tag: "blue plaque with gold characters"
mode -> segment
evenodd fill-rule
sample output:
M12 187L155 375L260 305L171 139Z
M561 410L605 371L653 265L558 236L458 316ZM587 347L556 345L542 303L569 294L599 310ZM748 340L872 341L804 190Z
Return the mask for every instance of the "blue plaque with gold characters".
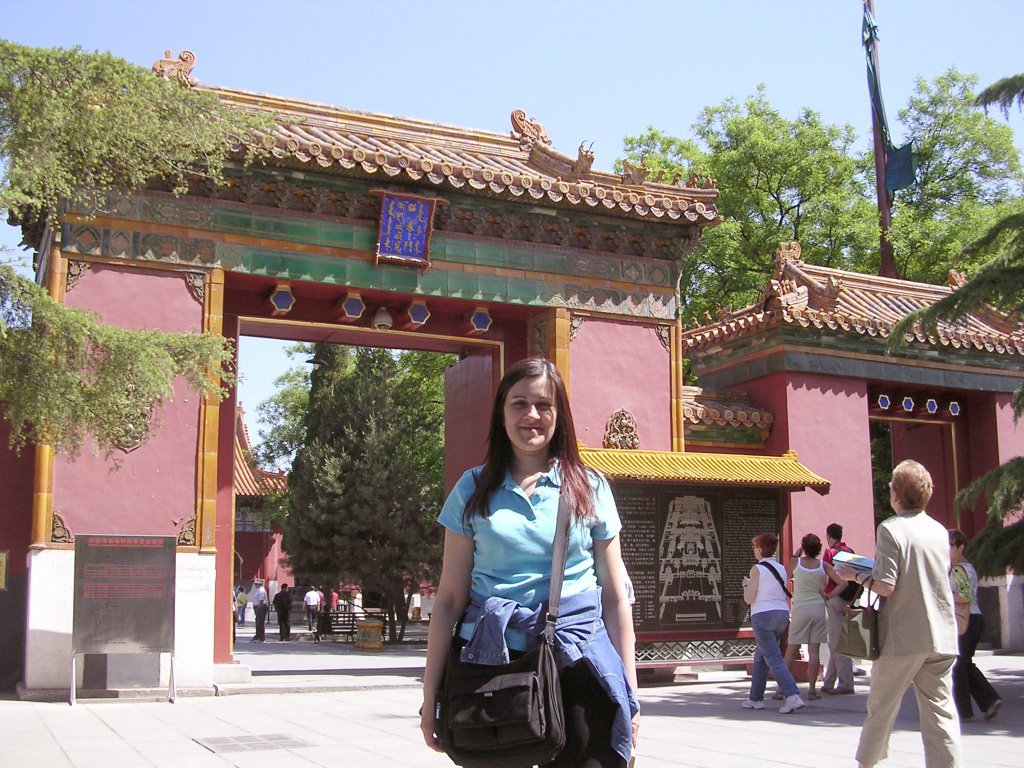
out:
M425 270L430 267L430 241L434 211L440 200L373 190L382 196L382 206L376 255L377 262L391 262L415 266Z

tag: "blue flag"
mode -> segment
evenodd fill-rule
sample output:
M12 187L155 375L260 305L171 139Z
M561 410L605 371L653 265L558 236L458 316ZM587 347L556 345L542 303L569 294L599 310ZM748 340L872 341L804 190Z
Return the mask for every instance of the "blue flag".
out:
M875 45L878 39L878 28L865 3L862 27L862 41L866 52L868 85L873 111L881 132L885 156L884 162L885 172L885 188L890 192L906 188L914 184L916 180L916 159L914 155L912 141L897 148L892 144L881 94L880 80L875 63Z

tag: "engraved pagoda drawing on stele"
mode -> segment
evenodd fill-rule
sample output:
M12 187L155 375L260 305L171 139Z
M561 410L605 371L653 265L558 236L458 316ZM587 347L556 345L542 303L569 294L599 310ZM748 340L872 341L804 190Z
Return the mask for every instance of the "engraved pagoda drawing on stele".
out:
M706 498L695 496L679 496L669 502L660 547L661 570L659 576L659 619L662 623L695 624L722 620L722 553L710 503Z

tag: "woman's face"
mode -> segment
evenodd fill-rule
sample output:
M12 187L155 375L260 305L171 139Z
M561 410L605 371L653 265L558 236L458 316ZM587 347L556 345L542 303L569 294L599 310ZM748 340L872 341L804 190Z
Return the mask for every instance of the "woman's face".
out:
M952 565L957 565L962 561L964 552L964 547L951 544L950 547L950 556Z
M517 460L539 456L547 458L549 446L555 430L557 418L557 409L554 401L552 384L545 376L523 378L510 388L504 402L503 415L503 422Z

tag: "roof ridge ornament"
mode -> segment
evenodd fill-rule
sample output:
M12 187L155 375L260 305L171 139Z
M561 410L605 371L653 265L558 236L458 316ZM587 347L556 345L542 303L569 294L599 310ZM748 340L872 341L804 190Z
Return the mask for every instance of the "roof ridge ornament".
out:
M534 144L539 143L550 146L552 142L543 126L534 118L529 118L526 112L521 109L515 109L511 114L512 127L511 136L519 139L521 149L526 150L532 149Z
M963 287L967 283L967 279L962 272L954 268L953 268L948 271L947 278L947 284L953 291Z
M623 171L621 178L624 183L631 186L642 186L650 172L643 158L638 165L634 165L624 158L622 161Z
M166 49L163 59L155 61L151 69L154 74L164 79L175 80L181 87L191 88L197 85L197 81L191 78L190 74L195 64L196 56L191 50L182 50L177 59L173 58L171 49Z
M802 261L801 256L801 244L797 241L791 241L787 242L780 242L775 255L775 263L776 277L781 277L787 263L799 263Z
M693 172L684 185L686 188L705 189L717 189L717 180L709 173L703 173ZM673 185L677 184L681 174L677 174L676 178L673 181ZM799 254L799 245L798 247L798 256Z
M571 175L577 178L581 178L589 174L594 162L595 156L592 150L594 142L592 141L589 147L585 147L586 139L579 145L578 152L578 157L571 167Z

